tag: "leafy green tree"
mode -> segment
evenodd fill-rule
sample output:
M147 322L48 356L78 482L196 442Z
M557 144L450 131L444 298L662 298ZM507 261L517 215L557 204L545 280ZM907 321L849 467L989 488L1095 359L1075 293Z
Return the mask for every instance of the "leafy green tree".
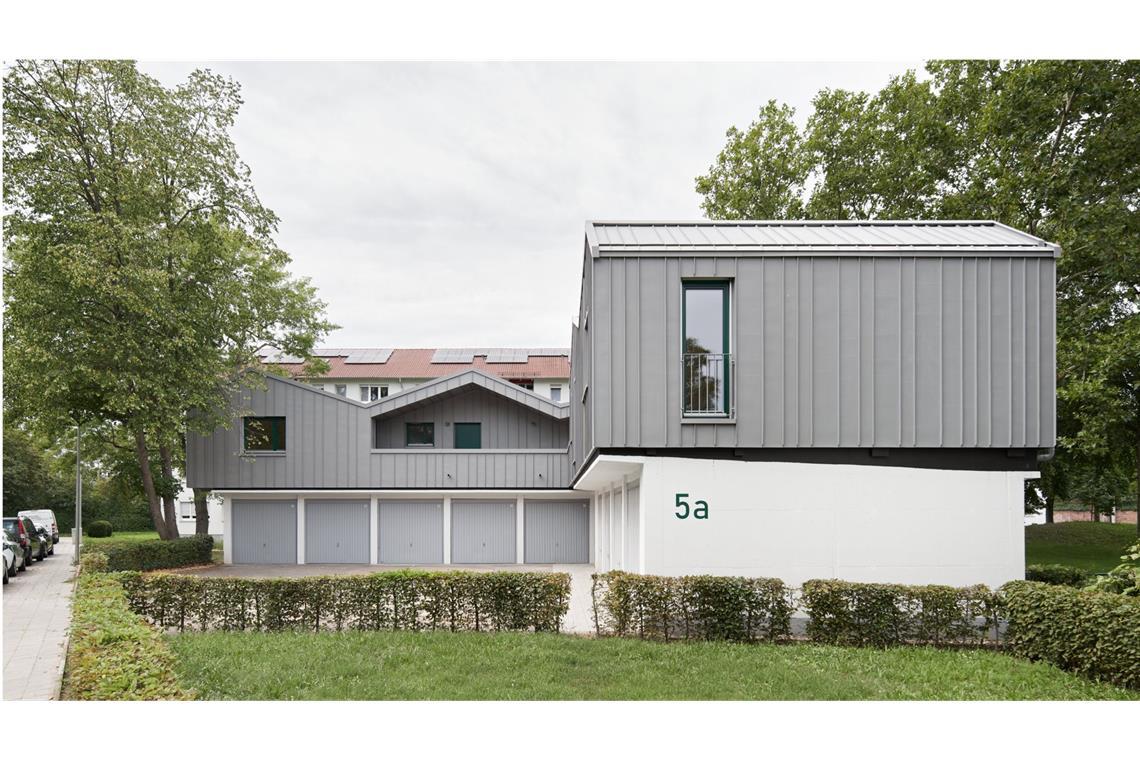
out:
M803 132L795 131L788 109L770 101L748 132L728 131L728 143L696 186L710 218L897 218L994 219L1061 244L1064 253L1058 264L1058 451L1042 482L1048 505L1071 483L1073 473L1112 472L1111 464L1128 451L1133 479L1140 465L1140 61L930 61L921 82L911 71L895 78L875 95L837 90L821 91ZM770 201L775 188L780 202Z
M310 282L288 275L289 256L273 242L278 218L257 199L247 166L240 160L229 133L241 102L238 84L208 71L194 71L184 83L169 89L141 73L131 61L17 61L6 71L4 109L5 221L4 366L7 409L15 416L57 436L79 423L97 432L107 444L132 455L154 525L162 538L177 537L175 504L186 429L208 430L230 421L232 391L258 380L245 370L257 365L257 352L269 348L304 357L331 326Z
M744 133L731 126L726 134L728 141L708 174L697 179L697 190L703 196L702 209L712 219L797 218L802 212L802 195L809 168L804 150L803 139L793 121L794 109L769 101L762 109L756 121Z

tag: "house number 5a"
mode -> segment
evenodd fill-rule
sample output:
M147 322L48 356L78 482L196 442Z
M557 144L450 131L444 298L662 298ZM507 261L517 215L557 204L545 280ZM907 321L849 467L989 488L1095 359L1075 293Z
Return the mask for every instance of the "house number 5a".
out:
M677 510L674 515L679 519L687 519L691 514L694 519L708 519L708 503L703 500L695 500L690 511L690 505L688 501L689 494L685 493L677 493L675 496L675 505Z

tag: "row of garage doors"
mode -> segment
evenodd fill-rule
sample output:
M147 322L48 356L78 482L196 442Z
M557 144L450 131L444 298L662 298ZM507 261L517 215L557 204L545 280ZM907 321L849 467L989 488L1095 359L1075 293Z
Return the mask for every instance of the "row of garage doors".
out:
M305 563L310 564L333 563L370 563L371 507L368 499L306 499L304 513ZM515 564L518 538L515 500L451 500L450 550L452 564ZM378 511L378 561L382 564L442 564L444 560L444 512L442 500L380 500ZM295 564L297 560L297 502L293 500L233 500L231 509L232 531L232 561L236 564ZM589 514L588 501L524 501L524 562L529 563L587 563L589 559Z

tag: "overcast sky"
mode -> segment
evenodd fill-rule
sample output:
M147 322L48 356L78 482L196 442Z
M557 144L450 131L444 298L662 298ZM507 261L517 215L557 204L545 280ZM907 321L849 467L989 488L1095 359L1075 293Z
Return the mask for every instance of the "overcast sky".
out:
M206 66L240 81L245 102L232 134L263 202L282 218L277 242L292 255L294 273L312 278L338 329L324 343L336 347L566 347L579 295L585 219L693 219L702 217L693 179L708 169L730 125L747 126L763 103L773 98L794 106L801 121L807 117L812 97L823 87L876 90L892 76L920 63L897 63L624 64L514 63L142 63L142 68L168 85L182 80L191 69Z

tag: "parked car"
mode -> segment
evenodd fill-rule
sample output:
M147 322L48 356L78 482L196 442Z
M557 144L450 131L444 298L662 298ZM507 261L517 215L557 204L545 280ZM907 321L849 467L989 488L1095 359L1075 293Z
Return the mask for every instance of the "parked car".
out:
M46 528L50 536L53 545L58 543L59 539L59 535L58 524L53 510L47 509L38 509L34 510L25 510L18 512L18 516L30 518L37 527L42 527ZM54 550L48 552L53 555Z
M25 551L25 566L30 565L30 559L37 559L41 561L47 556L42 534L38 532L30 519L25 517L3 517L6 532L10 524L15 535L15 539Z
M4 534L2 551L3 557L3 575L2 584L8 584L11 577L14 577L17 570L16 566L18 545L10 540L6 534Z
M42 544L37 556L41 560L50 555L54 555L55 545L58 541L58 529L55 522L54 513L50 510L26 510L18 513L19 518L25 518L31 521L35 529L41 536Z
M14 553L13 574L27 569L28 555L19 539L17 526L18 518L4 518L3 523L3 535L5 542L11 546Z

